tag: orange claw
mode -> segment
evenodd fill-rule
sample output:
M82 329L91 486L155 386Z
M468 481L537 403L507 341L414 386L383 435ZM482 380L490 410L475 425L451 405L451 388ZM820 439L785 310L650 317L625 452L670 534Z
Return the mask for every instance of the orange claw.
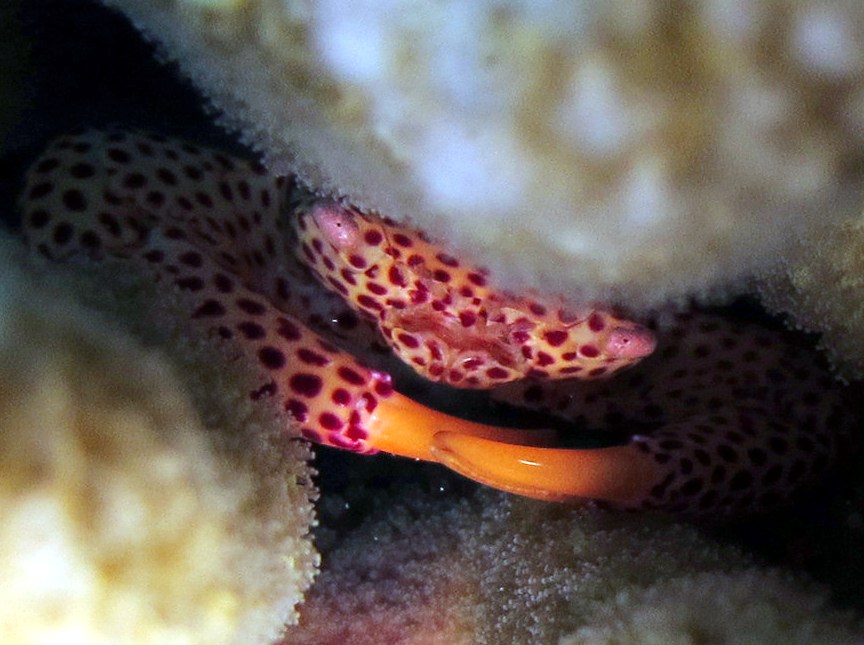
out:
M455 417L429 408L403 395L394 392L390 397L380 399L379 404L366 422L369 432L369 443L375 449L401 456L430 461L437 461L438 457L432 450L439 435L453 435L481 440L497 445L501 443L529 446L553 446L558 435L552 430L519 430L478 423Z
M491 440L452 432L440 432L433 437L431 451L438 461L452 470L480 483L515 494L550 501L601 500L627 507L637 506L650 496L650 491L660 478L659 470L650 457L639 451L633 444L595 449L570 449L535 447Z

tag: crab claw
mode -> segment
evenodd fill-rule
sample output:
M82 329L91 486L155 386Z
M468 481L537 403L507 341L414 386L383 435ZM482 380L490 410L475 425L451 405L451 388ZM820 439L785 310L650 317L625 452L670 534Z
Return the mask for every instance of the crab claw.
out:
M370 443L378 450L401 456L429 461L439 461L436 449L438 436L444 434L480 440L496 445L517 444L534 447L555 445L557 433L547 430L520 430L473 422L431 409L395 391L390 397L381 400L367 422L370 432Z
M637 506L648 497L660 474L654 462L632 444L612 447L581 450L521 445L447 431L438 433L433 438L431 451L438 461L450 469L468 478L503 491L549 501L601 500L625 507Z

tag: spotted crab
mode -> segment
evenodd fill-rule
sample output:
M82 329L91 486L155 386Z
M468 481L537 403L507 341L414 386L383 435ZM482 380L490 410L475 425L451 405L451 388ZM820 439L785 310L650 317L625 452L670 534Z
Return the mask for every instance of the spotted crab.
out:
M781 505L793 490L814 482L835 463L850 429L841 386L817 364L816 357L776 332L696 312L658 316L639 325L602 306L571 307L541 296L523 297L497 289L487 271L467 264L414 228L308 192L290 178L271 176L261 164L213 150L147 133L90 131L57 138L30 168L20 203L25 240L34 251L53 260L120 258L178 292L202 332L253 357L262 375L250 397L276 399L294 420L297 431L312 442L363 453L381 451L439 463L480 482L512 492L550 500L597 500L627 508L655 508L692 515L745 513ZM628 437L616 446L587 449L560 448L555 431L519 430L466 421L428 408L398 392L389 373L368 367L341 347L369 343L373 333L422 376L459 388L494 388L494 398L551 413L590 427L624 429Z

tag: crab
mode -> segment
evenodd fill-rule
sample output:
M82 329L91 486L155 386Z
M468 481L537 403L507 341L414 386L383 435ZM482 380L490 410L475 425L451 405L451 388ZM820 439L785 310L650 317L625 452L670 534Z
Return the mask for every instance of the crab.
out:
M792 491L814 482L836 462L851 428L842 388L828 372L814 366L816 358L778 333L695 312L635 323L609 307L592 304L574 307L554 298L516 295L496 288L488 271L466 263L416 229L305 190L293 178L271 176L260 163L152 133L92 130L55 139L29 170L20 202L24 239L34 251L54 261L120 259L180 293L192 321L203 333L252 357L261 375L249 397L279 402L302 437L323 445L369 454L379 451L440 463L472 479L507 491L552 501L596 500L624 508L655 508L690 515L751 512L782 505ZM426 407L399 392L387 371L371 368L345 348L383 343L421 376L456 387L493 390L495 399L546 411L583 425L624 429L628 436L617 445L587 449L561 448L556 431L515 429L467 421Z

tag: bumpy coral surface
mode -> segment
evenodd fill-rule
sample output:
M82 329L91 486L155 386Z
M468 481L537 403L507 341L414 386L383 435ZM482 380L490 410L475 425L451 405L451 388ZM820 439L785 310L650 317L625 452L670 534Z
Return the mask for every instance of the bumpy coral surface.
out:
M758 570L736 548L718 546L691 528L669 524L655 517L613 514L589 508L567 509L485 492L457 505L413 492L348 536L328 557L328 565L301 611L301 625L288 631L285 643L299 644L435 643L464 644L535 643L601 644L654 643L854 643L859 639L853 619L828 610L825 595L789 575Z
M305 448L281 438L280 421L227 393L238 387L229 367L210 378L202 367L203 356L179 335L171 346L173 366L157 350L146 350L99 317L72 303L68 293L88 294L125 320L145 318L129 296L141 291L133 280L125 283L126 293L115 299L109 286L123 284L117 271L76 275L23 268L23 250L4 239L0 248L0 429L0 579L0 629L6 642L177 643L270 643L296 615L295 608L312 579L317 559L306 534L313 519L308 490L296 482L308 479ZM151 326L149 343L160 339Z
M796 326L822 334L821 345L839 373L849 379L860 379L864 374L864 215L838 226L825 226L819 233L800 240L781 266L762 275L758 285L764 301L769 307L787 316Z
M346 11L342 2L287 3L276 0L221 2L110 0L164 47L249 141L264 151L275 170L297 169L314 187L347 194L353 202L401 219L409 218L493 268L512 286L522 283L570 294L622 292L631 299L650 300L731 280L769 262L793 232L815 219L849 214L851 192L861 183L864 9L856 0L650 2L362 2Z

